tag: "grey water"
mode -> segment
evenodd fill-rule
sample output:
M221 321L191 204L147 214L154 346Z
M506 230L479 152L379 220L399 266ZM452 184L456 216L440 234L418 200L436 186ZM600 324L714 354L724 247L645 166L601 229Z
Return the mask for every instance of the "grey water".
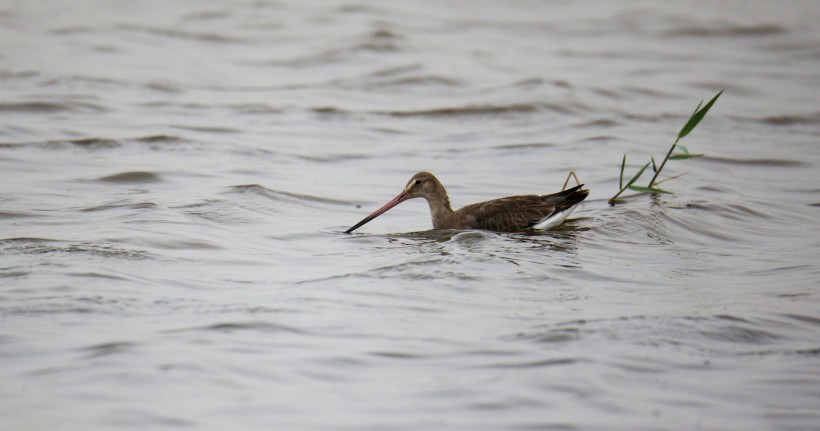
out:
M820 2L771 2L365 1L2 1L0 7L0 430L196 429L201 430L820 430ZM427 204L411 199L348 236L343 231L397 194L414 172L432 170L445 184L455 207L498 197L559 191L572 170L592 193L562 228L546 233L500 234L478 231L432 231ZM704 157L670 161L661 177L686 174L662 185L673 194L631 196L613 207L606 202L619 188L619 164L626 153L628 177L653 156L660 161L697 103L725 91L701 124L680 143Z

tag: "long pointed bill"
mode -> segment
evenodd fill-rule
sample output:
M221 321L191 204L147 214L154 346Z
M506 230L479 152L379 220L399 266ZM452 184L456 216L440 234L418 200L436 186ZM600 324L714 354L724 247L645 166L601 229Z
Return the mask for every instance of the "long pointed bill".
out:
M409 199L409 197L406 191L403 191L393 199L383 206L344 232L346 233L350 233L355 230L374 219L385 212L399 204Z

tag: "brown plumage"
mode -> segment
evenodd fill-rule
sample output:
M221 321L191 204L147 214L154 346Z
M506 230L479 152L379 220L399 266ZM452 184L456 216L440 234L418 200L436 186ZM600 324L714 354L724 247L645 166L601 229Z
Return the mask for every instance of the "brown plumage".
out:
M517 232L529 229L547 229L560 223L573 210L575 206L586 198L590 191L581 189L581 185L557 193L546 195L524 195L507 197L469 205L456 211L452 210L445 188L434 175L428 172L419 172L413 176L399 195L345 232L350 233L405 200L422 197L426 199L430 208L434 229L479 229L500 232Z

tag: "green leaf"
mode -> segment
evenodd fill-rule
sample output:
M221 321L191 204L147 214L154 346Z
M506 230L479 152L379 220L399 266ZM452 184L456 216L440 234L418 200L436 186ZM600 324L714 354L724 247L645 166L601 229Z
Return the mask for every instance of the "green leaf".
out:
M623 178L626 160L626 154L624 154L620 170L619 189L623 189Z
M669 157L670 160L676 160L700 157L704 156L704 154L690 154L686 153L688 154L676 154Z
M681 139L687 135L696 127L719 97L723 91L722 89L718 94L711 99L702 109L699 109L700 103L694 113L678 134L677 140Z
M681 144L676 144L676 147L681 149L684 154L688 154L689 152L688 148Z
M684 128L685 129L697 114L701 107L703 103L703 100L701 100L693 112L693 113L690 117L690 118L681 130L678 135L673 146L678 144L677 143L686 135L682 133ZM685 133L688 134L694 128L696 124L695 123L690 130Z
M617 201L616 200L619 195L620 195L631 185L638 179L649 165L649 163L647 163L639 170L627 184L627 185L623 187L608 201L610 205L614 205ZM626 156L624 156L622 167L621 178L622 176L625 163ZM622 177L621 181L622 183Z
M658 188L639 186L628 186L629 189L635 191L647 193L660 193L671 194L671 192L663 190Z
M627 184L626 187L629 188L634 182L638 180L643 173L650 164L651 163L648 163L643 166Z
M652 166L653 168L653 172L657 172L657 167L656 163L654 159L654 156L652 156L651 159Z

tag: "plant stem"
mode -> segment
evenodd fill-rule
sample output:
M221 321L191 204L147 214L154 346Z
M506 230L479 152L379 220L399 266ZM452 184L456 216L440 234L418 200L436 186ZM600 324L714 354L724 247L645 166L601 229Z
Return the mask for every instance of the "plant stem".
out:
M618 193L616 193L613 197L609 199L608 203L613 206L615 201L618 196L619 196L633 184L642 174L649 165L651 163L646 163L633 177L627 184L620 189ZM623 170L625 164L626 158L624 157L621 170Z
M675 176L659 182L655 182L670 158L679 159L684 159L702 156L702 154L690 154L687 148L680 144L683 154L671 155L679 145L679 141L690 133L699 123L704 117L712 106L722 94L724 90L720 90L702 109L703 101L700 102L687 122L679 132L675 141L669 149L660 166L656 165L654 157L638 171L626 185L623 184L623 177L626 161L626 154L622 160L620 171L619 184L620 190L608 201L610 205L614 205L616 198L622 194L627 189L648 193L671 193L667 191L655 188L654 186L663 182L679 177L680 175ZM651 163L654 171L654 174L647 187L632 186Z
M661 164L659 168L656 170L654 175L650 181L647 187L652 187L655 185L655 181L659 175L672 153L676 147L679 140L679 137L672 145L669 150Z

